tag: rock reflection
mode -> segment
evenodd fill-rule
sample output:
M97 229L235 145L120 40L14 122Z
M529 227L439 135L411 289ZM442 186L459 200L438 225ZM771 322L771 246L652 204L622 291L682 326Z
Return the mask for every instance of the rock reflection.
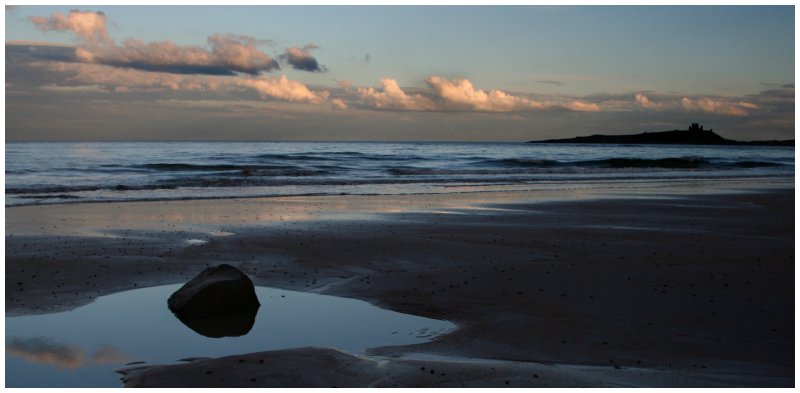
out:
M195 318L185 318L177 317L181 322L192 330L204 336L214 338L243 336L250 332L255 322L258 310L250 312L209 317Z

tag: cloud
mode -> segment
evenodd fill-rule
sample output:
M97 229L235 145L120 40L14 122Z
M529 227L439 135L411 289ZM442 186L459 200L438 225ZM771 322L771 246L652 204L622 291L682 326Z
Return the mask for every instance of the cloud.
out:
M31 40L10 40L6 42L6 47L16 47L20 46L33 47L49 47L74 48L72 45L68 44L55 43L35 41Z
M233 75L240 73L253 75L280 69L279 63L257 47L270 42L247 36L227 34L213 34L206 39L210 49L199 46L180 45L168 40L157 42L146 42L129 37L119 45L110 38L106 26L107 18L103 12L81 11L72 10L67 15L56 13L49 17L32 16L28 19L37 28L44 31L71 31L79 40L81 45L74 50L74 60L79 62L101 64L117 67L124 67L149 71L183 74Z
M311 91L308 87L299 82L290 80L284 76L277 78L263 78L237 79L236 83L241 86L251 88L256 91L264 98L275 98L286 101L295 102L304 102L312 104L319 104L325 102L330 94L326 91L316 92Z
M346 80L340 80L336 82L338 86L346 91L347 91L351 90L352 86L351 82L350 82Z
M33 63L33 67L43 68L48 71L65 75L65 80L74 85L46 85L41 87L42 90L63 92L112 92L129 92L135 90L167 90L183 92L226 93L245 91L254 91L264 99L313 104L322 104L328 101L330 94L327 90L313 91L304 84L282 76L277 78L260 76L230 78L210 75L188 75L159 72L148 72L134 69L118 68L94 64L55 62L57 63ZM342 100L328 102L335 108L343 108L347 106Z
M61 85L50 84L39 87L39 89L45 91L65 93L105 93L110 91L102 86L94 85L87 85L73 86Z
M549 84L557 86L560 86L564 84L563 82L554 80L537 80L536 83L545 84Z
M423 111L438 110L438 106L430 99L420 94L414 94L408 95L402 90L394 79L385 78L380 81L383 90L379 90L371 87L365 88L360 87L356 89L363 103L369 106L380 109Z
M287 47L285 53L279 56L281 60L286 62L294 68L294 69L311 72L326 72L327 68L319 65L318 61L310 54L309 50L318 48L319 47L313 44L308 44L302 48L294 47Z
M213 50L212 51L219 65L226 65L231 69L251 74L256 74L262 71L270 71L274 69L279 69L277 62L255 47L259 41L253 37L238 35L225 35L215 34L207 38Z
M107 19L105 14L101 12L70 10L68 14L56 13L49 17L31 16L27 19L33 23L36 28L42 31L70 31L85 42L91 45L95 45L110 44L111 42L106 26Z
M123 363L129 360L129 357L123 353L117 348L106 345L102 345L91 357L91 363L96 364L118 364Z
M178 45L171 41L147 42L130 38L123 41L122 45L83 46L76 49L75 54L79 62L102 64L118 67L124 67L150 71L184 74L231 75L238 73L255 75L280 68L277 62L268 55L256 48L256 39L252 37L215 34L207 38L211 50L196 46Z
M789 88L794 89L795 87L795 83L793 82L789 83L788 83L781 86L781 88Z
M748 109L755 109L759 107L754 104L746 102L729 102L725 100L706 98L692 99L685 97L681 99L681 107L687 111L711 113L735 116L745 116L749 114Z
M61 74L66 82L79 86L89 85L94 86L101 86L107 90L112 91L119 87L123 87L131 89L159 89L192 91L215 90L222 82L217 82L213 77L202 75L185 75L157 72L149 72L127 68L119 68L97 64L90 64L59 62L48 62L46 63L32 63L30 67L43 69L47 72Z
M433 75L427 78L426 82L435 92L438 97L442 100L444 107L448 109L493 112L531 111L553 109L564 109L574 111L588 111L595 112L601 110L597 104L574 100L561 101L545 100L536 100L526 97L512 95L499 90L493 90L487 91L476 89L470 81L465 79L458 79L452 80Z
M14 338L6 346L6 353L20 357L30 362L49 365L64 369L65 368L72 369L79 368L87 364L119 364L127 361L128 357L117 348L106 345L101 346L95 353L89 356L78 348L71 346L57 343L47 338L41 337L31 338Z
M329 101L334 109L347 109L348 107L347 103L342 99L338 98L334 98Z
M20 357L30 362L50 365L62 368L78 368L84 363L84 353L80 350L74 347L56 343L48 339L40 337L22 339L20 338L14 338L6 346L6 353Z
M577 100L572 100L556 104L556 106L567 110L579 112L597 112L601 111L601 107L598 104L594 103Z
M425 80L429 90L416 94L407 94L397 83L394 79L381 79L381 89L369 87L365 88L361 87L356 89L360 104L378 109L418 111L464 111L487 112L519 112L549 110L560 110L596 112L602 109L595 103L564 97L541 99L534 99L530 97L514 95L498 90L487 91L476 89L470 81L465 79L456 79L452 80L434 75ZM349 84L341 85L346 92L350 91Z
M697 98L683 97L679 98L673 97L661 97L656 101L643 94L635 94L635 101L638 106L647 109L659 111L671 110L675 111L700 112L710 114L733 116L745 116L749 115L751 110L760 109L759 105L754 103L742 100L719 97L695 97Z
M778 89L765 90L754 95L748 96L747 99L754 101L761 106L768 109L771 112L789 112L794 113L795 109L795 97L793 88L782 88Z
M668 109L675 106L668 104L651 101L648 97L643 94L635 94L635 102L640 106L647 109L652 109L659 110Z

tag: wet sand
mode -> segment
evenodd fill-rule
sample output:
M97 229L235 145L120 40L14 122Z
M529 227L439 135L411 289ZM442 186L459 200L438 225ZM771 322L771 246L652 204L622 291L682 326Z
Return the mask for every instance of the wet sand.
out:
M453 321L459 329L432 342L412 346L372 348L363 358L320 347L253 353L176 365L141 368L124 374L125 386L426 386L433 387L700 386L794 386L794 189L788 188L739 193L724 188L694 187L682 189L597 190L405 196L350 196L6 207L6 315L15 315L69 309L89 302L95 297L131 288L183 282L208 266L226 262L239 267L261 285L363 299L383 308Z

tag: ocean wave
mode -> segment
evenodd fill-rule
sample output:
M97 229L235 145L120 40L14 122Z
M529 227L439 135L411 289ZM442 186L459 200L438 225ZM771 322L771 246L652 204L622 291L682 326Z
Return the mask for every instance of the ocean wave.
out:
M5 190L6 194L65 194L75 192L97 191L103 188L102 186L93 185L79 186L63 186L41 185L32 185L34 186L20 187L10 187Z
M751 168L772 167L778 167L785 166L785 164L772 162L762 161L738 161L740 162L735 162L731 164L731 166L741 168Z
M295 166L281 165L252 165L230 164L219 164L215 165L201 164L175 163L149 163L136 166L136 167L149 169L159 171L214 171L259 170L284 169L295 169Z
M504 159L492 159L478 162L484 164L517 167L550 167L564 164L556 160L546 159L538 159L516 158L506 158Z
M316 187L276 188L257 188L235 193L223 192L197 192L193 190L165 194L127 193L63 197L43 195L21 195L7 196L6 206L38 205L45 204L71 204L99 202L188 200L213 199L256 198L284 196L343 195L351 194L384 195L431 193L474 192L465 190L461 187L477 184L487 186L484 191L492 191L494 186L518 186L519 191L557 188L561 184L569 189L599 185L606 187L623 187L627 184L657 184L661 183L666 185L691 179L697 180L748 179L787 179L787 175L783 174L760 175L754 178L734 174L724 175L719 173L709 176L704 175L688 177L681 175L671 175L655 178L645 174L638 175L634 173L618 174L610 176L594 177L596 176L582 177L565 176L530 178L520 181L509 182L498 179L489 183L484 178L462 179L447 179L443 181L404 179L368 181L362 180L324 181L312 185L322 185L327 187L321 188ZM358 186L364 184L391 185L387 188L343 188L334 186ZM439 190L435 188L416 188L414 184L426 184L438 186ZM393 185L410 184L413 188L398 188ZM450 188L456 191L442 191Z
M428 176L439 175L443 176L476 175L509 175L559 173L563 174L570 173L579 174L602 173L631 170L637 171L648 170L693 170L697 169L714 170L738 169L785 166L785 164L766 161L751 160L730 162L718 161L703 157L688 156L681 157L653 158L655 159L621 157L596 160L572 161L562 161L543 159L511 159L485 160L472 163L484 165L486 168L430 168L408 167L395 167L385 170L390 174L396 176Z
M528 172L518 170L500 169L446 169L424 168L387 168L387 173L396 176L426 176L437 175L448 176L471 175L506 175L523 174Z
M246 169L241 171L241 175L246 176L280 177L302 177L324 175L330 173L329 171L323 170L302 169L298 168L293 168L291 169Z
M250 157L261 161L265 160L276 161L330 161L337 159L334 157L328 157L325 155L318 155L306 153L297 153L291 154L260 154Z
M580 164L594 166L595 165L608 168L658 168L681 169L690 169L699 168L710 164L709 160L703 157L682 157L676 158L660 158L656 159L636 158L616 158L597 160L584 161Z
M701 157L677 157L652 159L642 158L636 158L621 157L596 160L576 161L561 161L546 159L508 158L504 159L480 161L479 164L484 164L507 167L528 168L549 168L569 166L580 167L628 168L697 168L703 165L709 164L708 159Z
M345 151L343 152L322 152L292 153L278 154L274 153L260 154L252 156L249 158L260 160L283 161L330 161L353 160L384 161L409 160L426 160L427 158L421 156L411 155L381 154L376 153L370 154L358 152L351 152Z
M194 143L176 144L171 142L142 144L104 143L96 145L102 154L83 155L84 146L72 144L11 144L6 147L9 164L6 169L7 204L80 203L87 201L165 199L265 194L354 192L358 193L415 192L469 189L579 182L583 181L618 182L622 179L645 180L794 176L794 153L792 149L747 147L699 147L539 146L504 144L299 143Z
M21 195L17 196L18 198L31 199L80 199L81 197L75 195L65 194L43 194L41 195Z
M486 160L478 163L501 166L527 168L550 168L571 166L576 167L589 167L618 169L633 168L651 168L684 169L709 168L709 169L775 167L782 166L786 164L764 161L750 160L730 162L716 161L705 157L695 156L684 156L686 157L645 158L619 157L595 160L575 161L561 161L546 159L526 159L514 158L494 160Z
M703 157L680 157L676 158L661 158L655 159L633 158L616 158L601 160L587 161L583 162L588 165L596 165L609 168L616 168L620 169L629 168L655 168L678 169L696 169L701 168L714 169L774 167L784 166L784 164L765 161L756 161L752 160L728 162L717 161Z
M43 195L54 194L67 195L71 193L101 191L124 191L147 190L174 189L178 187L176 184L153 184L135 185L117 184L115 185L92 185L70 186L41 186L15 187L6 189L6 194L12 194L22 198L27 198L42 197Z

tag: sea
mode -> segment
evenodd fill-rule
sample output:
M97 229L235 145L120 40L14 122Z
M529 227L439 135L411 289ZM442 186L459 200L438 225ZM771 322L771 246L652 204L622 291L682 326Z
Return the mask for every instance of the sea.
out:
M757 146L610 145L499 143L329 142L50 142L17 143L5 143L5 206L121 201L173 200L313 195L458 193L463 192L591 188L637 184L670 184L676 182L730 180L783 183L794 183L794 148Z

